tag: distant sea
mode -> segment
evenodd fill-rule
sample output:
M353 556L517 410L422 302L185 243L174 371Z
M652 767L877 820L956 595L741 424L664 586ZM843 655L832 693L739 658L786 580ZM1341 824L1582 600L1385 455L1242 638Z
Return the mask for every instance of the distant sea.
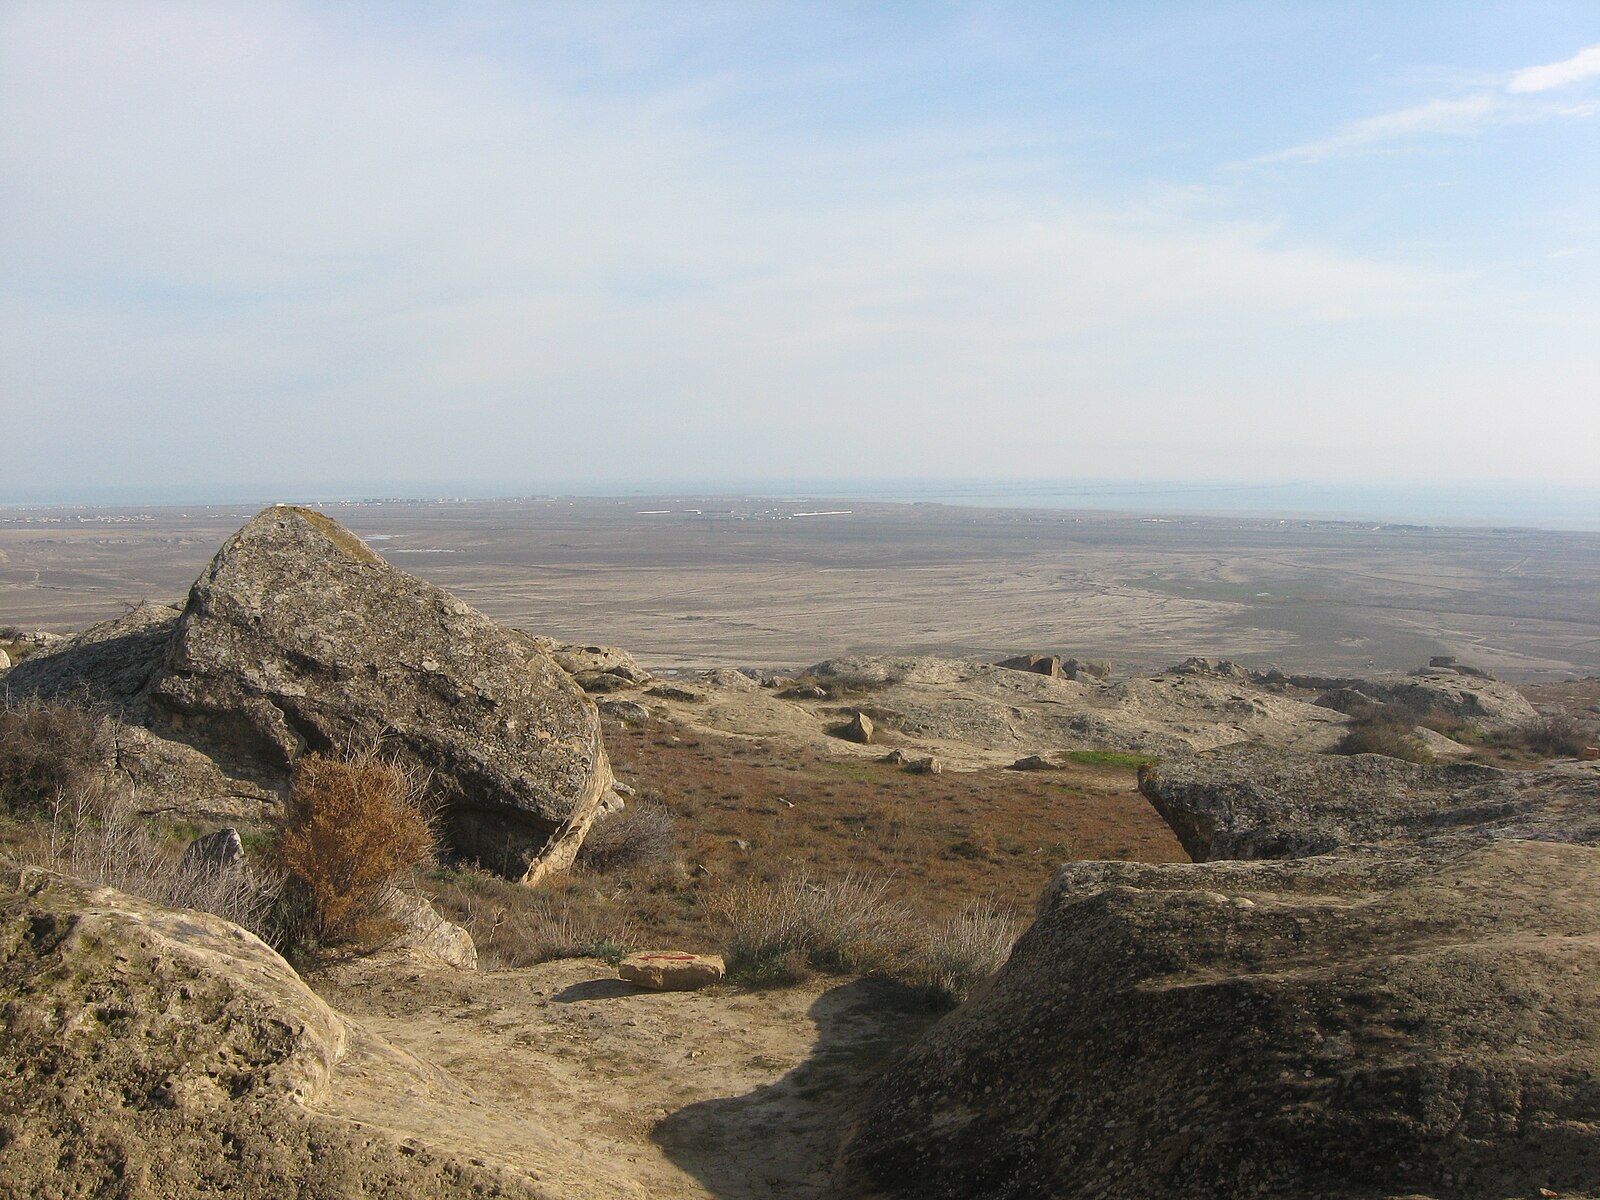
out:
M1417 485L1300 483L1258 484L1173 482L931 481L801 487L795 494L903 502L927 502L980 507L1104 510L1179 515L1208 515L1364 521L1436 525L1508 526L1600 531L1600 485L1588 487L1493 483L1466 485Z
M970 507L1072 509L1160 514L1368 521L1397 524L1527 527L1600 532L1600 486L1540 485L1531 483L1421 484L1251 483L1156 481L747 479L691 483L680 480L570 483L378 483L330 486L223 485L176 488L95 488L74 492L0 493L0 507L47 506L117 507L288 502L312 503L378 499L441 500L491 500L530 496L724 498L935 503Z

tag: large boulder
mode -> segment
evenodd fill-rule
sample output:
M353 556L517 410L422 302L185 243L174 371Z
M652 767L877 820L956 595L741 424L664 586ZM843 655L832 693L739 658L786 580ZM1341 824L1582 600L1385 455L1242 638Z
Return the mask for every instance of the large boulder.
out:
M14 693L86 697L147 727L165 742L200 751L236 789L275 799L285 793L299 757L372 745L428 771L443 803L448 838L458 852L531 882L570 863L612 782L594 706L561 668L529 637L503 629L447 592L391 567L354 535L320 512L277 505L260 513L224 545L192 589L184 609L144 608L32 658L10 673ZM205 815L230 815L229 805L198 805Z
M1177 1199L1370 1200L1387 1197L1489 1200L1515 1195L1592 1195L1600 1176L1600 770L1576 763L1520 775L1486 768L1420 767L1374 756L1330 758L1240 746L1163 763L1141 783L1199 864L1074 863L1060 869L1041 902L1038 919L999 974L881 1078L840 1154L837 1176L844 1195L881 1198L1166 1197Z
M1367 683L1359 689L1382 703L1400 708L1419 717L1434 715L1457 719L1491 731L1516 729L1537 719L1539 713L1526 698L1512 686L1486 677L1465 675L1452 671L1431 671L1397 680Z
M340 1114L347 1081L341 1064L356 1060L351 1076L357 1088L385 1078L395 1090L374 1102L380 1111L403 1109L452 1086L441 1074L339 1017L275 952L248 932L207 913L168 909L126 894L31 869L0 869L0 1152L0 1196L271 1200L286 1196L405 1196L428 1200L485 1200L489 1195L534 1200L551 1195L542 1186L397 1137Z
M1171 866L1081 862L1062 869L1042 902L1039 919L986 990L940 1024L881 1080L840 1155L838 1177L844 1195L949 1200L1049 1197L1118 1200L1367 1200L1400 1196L1482 1200L1542 1194L1591 1195L1600 1177L1600 850L1583 845L1481 840L1396 855Z
M1256 744L1238 744L1141 768L1138 785L1195 860L1285 858L1331 853L1348 846L1405 843L1453 832L1468 831L1487 836L1600 841L1600 774L1589 770L1559 767L1521 773L1462 763L1418 765L1379 755L1329 756L1276 749Z

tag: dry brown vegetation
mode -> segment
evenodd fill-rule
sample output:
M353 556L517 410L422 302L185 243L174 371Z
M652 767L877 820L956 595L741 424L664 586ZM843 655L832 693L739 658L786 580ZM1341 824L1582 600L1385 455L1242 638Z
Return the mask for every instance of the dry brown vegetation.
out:
M299 763L278 832L277 857L286 878L286 914L292 942L308 939L328 943L373 941L386 931L383 909L392 888L419 866L432 860L436 843L433 826L425 810L423 781L415 774L368 751L343 760L312 754Z
M640 794L623 813L597 825L578 869L533 890L457 865L436 873L428 889L442 913L470 929L486 965L516 966L567 955L611 955L647 945L724 952L735 975L753 983L797 979L814 970L855 972L897 979L936 997L958 997L1000 962L1055 866L1073 857L1185 861L1176 839L1136 790L1136 760L1107 755L1044 772L993 770L914 776L889 763L831 756L808 748L686 731L659 720L636 728L608 721L604 735L613 766Z
M29 698L5 704L0 710L0 811L18 814L45 814L61 796L73 795L98 786L102 781L110 737L106 720L86 708L63 702Z

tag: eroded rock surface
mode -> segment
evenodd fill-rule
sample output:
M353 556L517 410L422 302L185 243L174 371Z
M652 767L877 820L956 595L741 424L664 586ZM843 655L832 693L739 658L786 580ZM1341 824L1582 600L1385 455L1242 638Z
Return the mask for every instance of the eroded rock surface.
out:
M1459 832L1501 837L1537 837L1548 841L1600 841L1600 772L1569 766L1517 773L1473 764L1415 764L1379 755L1333 756L1308 754L1245 743L1197 755L1169 759L1140 771L1140 787L1195 860L1289 858L1329 853L1354 844L1394 844Z
M384 1068L390 1110L448 1086L436 1072L349 1024L308 988L284 960L248 932L208 914L167 909L128 895L31 869L0 869L0 1001L5 1033L0 1039L0 1192L8 1196L232 1197L265 1200L286 1196L405 1196L428 1200L550 1196L525 1174L486 1167L391 1136L370 1124L329 1115L351 1059L361 1059L358 1076Z
M934 1029L881 1083L839 1162L842 1191L858 1196L1009 1200L1027 1197L1357 1199L1415 1196L1476 1200L1538 1194L1593 1195L1600 1166L1600 849L1530 841L1482 841L1407 854L1184 866L1084 863L1063 868L1042 902L1039 919L987 990Z

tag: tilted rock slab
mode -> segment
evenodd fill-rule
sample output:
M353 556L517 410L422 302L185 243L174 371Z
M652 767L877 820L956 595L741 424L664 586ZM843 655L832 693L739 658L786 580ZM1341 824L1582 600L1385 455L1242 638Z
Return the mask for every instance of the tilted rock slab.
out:
M1039 917L997 977L885 1074L842 1152L836 1175L843 1195L930 1200L1068 1200L1368 1200L1397 1196L1485 1200L1550 1192L1592 1196L1600 1177L1600 850L1584 845L1482 840L1395 855L1173 866L1081 862L1061 869L1043 900Z
M277 505L261 513L224 544L193 588L182 611L151 605L31 658L7 676L15 694L87 698L150 730L174 753L146 755L175 777L190 809L204 815L259 817L285 792L300 756L380 744L384 752L427 769L444 803L448 838L459 852L528 882L570 864L612 781L595 708L568 675L528 636L504 629L453 596L390 566L339 523L307 509ZM194 749L221 770L209 781L191 771ZM209 786L219 800L193 794Z
M1548 840L1600 841L1600 773L1570 766L1518 773L1474 764L1415 764L1379 755L1340 756L1311 754L1241 743L1192 756L1177 756L1140 770L1139 786L1195 861L1299 857L1332 852L1349 845L1407 842L1459 831Z
M549 657L445 591L389 566L353 534L321 514L294 507L273 507L257 516L226 543L194 586L149 699L157 724L224 761L260 763L275 780L286 780L300 755L374 742L427 768L445 799L450 840L458 851L533 881L544 871L569 865L612 780L593 704Z

